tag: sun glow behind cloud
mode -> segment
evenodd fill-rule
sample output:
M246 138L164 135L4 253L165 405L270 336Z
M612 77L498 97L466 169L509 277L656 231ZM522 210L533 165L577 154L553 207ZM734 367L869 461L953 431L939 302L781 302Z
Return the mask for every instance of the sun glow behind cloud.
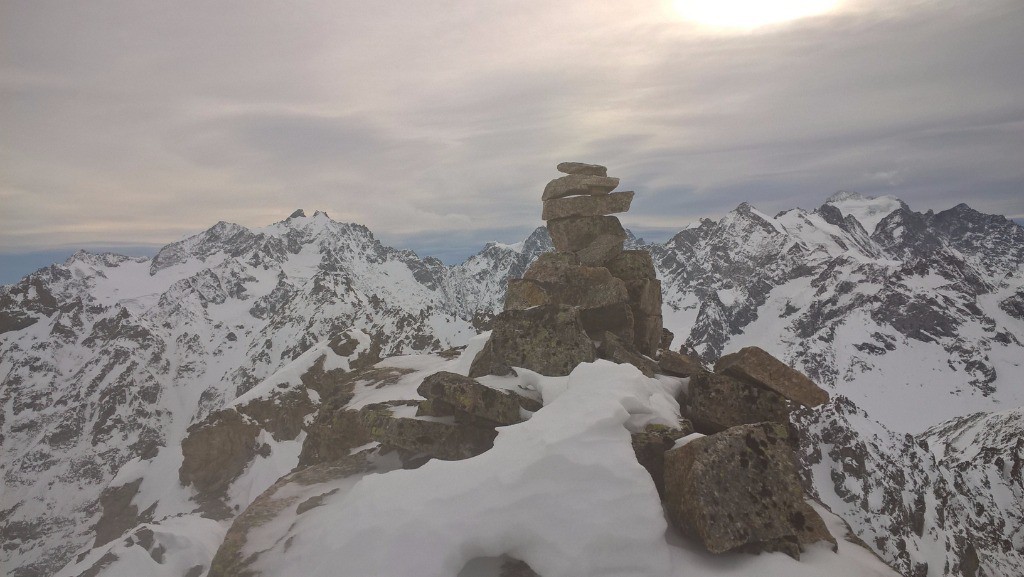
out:
M684 19L709 28L743 31L769 25L779 24L803 18L824 14L836 8L843 0L673 0L672 5L676 13Z

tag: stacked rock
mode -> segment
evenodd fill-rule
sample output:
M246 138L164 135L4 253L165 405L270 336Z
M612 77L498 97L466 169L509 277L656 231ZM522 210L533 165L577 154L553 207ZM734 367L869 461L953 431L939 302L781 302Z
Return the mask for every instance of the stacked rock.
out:
M607 175L607 168L598 165L570 162L559 164L556 169L567 175L550 181L542 193L544 219L556 250L543 255L529 267L522 279L510 279L504 311L496 317L491 338L474 362L469 375L507 374L514 365L552 376L568 374L578 363L593 361L598 356L619 362L629 362L652 374L656 366L643 355L654 357L662 340L661 289L649 252L624 249L626 234L618 218L610 215L628 211L635 192L629 191L613 192L620 180Z

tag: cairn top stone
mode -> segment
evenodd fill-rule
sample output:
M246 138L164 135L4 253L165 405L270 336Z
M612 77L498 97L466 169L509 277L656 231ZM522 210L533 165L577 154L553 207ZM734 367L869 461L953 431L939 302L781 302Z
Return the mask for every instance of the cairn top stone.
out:
M739 351L722 357L715 363L715 371L771 390L793 401L809 407L815 407L828 401L829 394L802 373L780 361L759 347L745 347Z
M619 183L619 178L590 175L574 174L552 180L546 186L541 200L548 200L577 195L600 195L607 194L616 188Z
M577 196L547 200L543 202L542 220L549 220L572 217L601 216L625 212L629 210L634 195L634 191L624 191L596 196Z
M605 166L576 162L562 162L557 165L556 169L560 172L571 175L576 174L582 175L607 176L607 169Z

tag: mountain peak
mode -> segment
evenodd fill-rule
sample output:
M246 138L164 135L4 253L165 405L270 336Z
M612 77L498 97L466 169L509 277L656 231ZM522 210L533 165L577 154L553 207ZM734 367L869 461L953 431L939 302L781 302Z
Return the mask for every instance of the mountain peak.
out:
M307 216L302 208L296 210L288 217L288 221L289 220L296 218L303 218Z
M825 204L832 204L852 200L869 200L874 197L866 197L858 192L852 191L840 190L835 193L826 199Z

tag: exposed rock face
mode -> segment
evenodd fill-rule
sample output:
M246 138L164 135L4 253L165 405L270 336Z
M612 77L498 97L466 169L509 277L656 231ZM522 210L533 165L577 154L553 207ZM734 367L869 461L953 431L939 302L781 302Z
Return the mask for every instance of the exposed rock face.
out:
M618 178L578 174L573 174L553 180L546 186L542 197L544 201L576 195L600 195L607 194L616 188L620 182Z
M723 356L715 363L715 371L766 388L805 406L812 407L820 405L828 401L828 394L800 372L783 363L758 347L745 347L738 352Z
M446 371L442 371L426 377L416 391L435 405L439 403L450 411L465 413L472 417L486 421L498 426L509 425L520 422L520 402L516 397L486 386L474 379Z
M469 373L470 378L490 374L508 374L513 366L523 367L545 375L554 376L568 375L579 363L593 361L596 357L596 348L584 330L578 308L566 305L546 305L523 310L508 310L501 313L495 318L493 331L488 342L474 360Z
M417 401L380 403L369 405L360 410L360 417L365 428L371 438L387 446L401 449L416 454L422 454L443 460L459 460L466 459L484 452L492 447L496 432L492 429L470 426L461 426L436 420L417 419L413 416ZM412 409L412 414L407 417L400 414L402 407Z
M691 376L685 402L680 404L685 414L693 423L696 431L706 434L716 433L738 425L760 423L769 421L785 425L789 423L789 408L785 399L772 391L748 384L728 376L704 372L697 372Z
M224 490L241 473L257 451L256 439L261 427L234 410L222 410L212 414L205 420L189 427L189 434L182 442L183 461L179 471L180 482L185 486L192 485L202 494L215 494Z
M575 162L563 162L556 165L556 170L563 173L572 175L573 174L601 176L607 176L607 168L600 165Z
M120 537L123 533L139 524L141 520L138 509L132 502L140 487L142 479L138 479L124 485L105 489L100 497L100 504L102 508L102 515L95 527L96 539L93 547L102 545Z
M747 551L783 551L798 559L801 545L824 539L834 543L820 518L805 502L784 424L762 423L735 427L711 436L698 438L665 454L666 505L671 519L685 532L699 539L710 552L719 553L740 549Z
M598 196L580 196L560 198L543 201L542 220L550 220L574 217L588 217L609 215L628 211L634 195L633 191L621 191Z

